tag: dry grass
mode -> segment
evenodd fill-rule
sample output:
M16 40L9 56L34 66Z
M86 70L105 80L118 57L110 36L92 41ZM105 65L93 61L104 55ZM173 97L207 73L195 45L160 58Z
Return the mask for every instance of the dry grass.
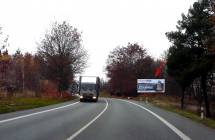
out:
M10 99L6 99L0 100L0 113L4 113L13 112L15 111L29 109L39 107L55 104L63 102L65 100L59 99L54 99L38 98L12 98Z
M55 98L51 97L43 97L43 96L39 98L37 97L35 97L35 92L27 91L26 90L23 94L22 92L13 93L13 96L9 96L8 97L7 92L0 92L0 114L3 113L13 112L15 111L29 109L46 106L49 105L60 103L66 101L75 99L77 97L71 96L62 96L62 98L56 97Z

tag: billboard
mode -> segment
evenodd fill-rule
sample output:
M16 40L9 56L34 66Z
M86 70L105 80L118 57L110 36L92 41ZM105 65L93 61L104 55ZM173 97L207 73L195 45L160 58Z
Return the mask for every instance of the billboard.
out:
M165 91L165 79L137 79L137 92L140 93L164 93Z

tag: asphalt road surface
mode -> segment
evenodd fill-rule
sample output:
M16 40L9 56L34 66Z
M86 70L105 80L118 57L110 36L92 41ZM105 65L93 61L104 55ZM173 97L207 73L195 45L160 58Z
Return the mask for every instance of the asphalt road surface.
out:
M100 98L97 103L81 103L77 101L73 101L51 106L34 109L0 115L0 140L74 140L146 140L178 140L182 139L187 140L215 140L215 130L206 127L174 113L168 112L148 104L143 103L130 100L124 100Z

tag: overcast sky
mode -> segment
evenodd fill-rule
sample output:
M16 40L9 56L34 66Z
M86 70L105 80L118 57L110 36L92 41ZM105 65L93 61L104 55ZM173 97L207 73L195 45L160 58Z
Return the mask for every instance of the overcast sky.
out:
M9 49L9 53L14 53L18 48L23 52L35 53L37 49L37 43L39 43L55 21L61 22L65 20L82 32L83 44L89 54L88 67L82 75L98 75L105 78L104 69L108 54L117 46L126 46L128 42L134 43L137 42L145 47L150 55L151 55L155 58L159 58L163 51L167 49L170 45L165 35L165 32L175 30L177 20L181 19L181 13L187 13L188 9L196 0L0 0L0 26L3 27L3 32L9 35L9 41L10 45Z

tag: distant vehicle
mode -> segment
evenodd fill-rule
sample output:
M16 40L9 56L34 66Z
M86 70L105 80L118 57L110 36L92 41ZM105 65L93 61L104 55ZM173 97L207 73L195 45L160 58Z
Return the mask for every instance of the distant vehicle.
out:
M79 79L79 88L80 102L82 102L86 100L89 100L97 102L98 100L100 88L100 81L99 77L93 76L80 76Z

